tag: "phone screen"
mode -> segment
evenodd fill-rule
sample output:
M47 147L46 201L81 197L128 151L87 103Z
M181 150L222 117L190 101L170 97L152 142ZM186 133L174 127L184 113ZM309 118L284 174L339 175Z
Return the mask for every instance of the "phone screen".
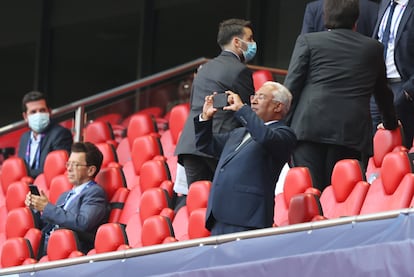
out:
M38 195L40 195L39 191L36 185L30 184L29 187L31 194Z
M227 102L228 96L226 93L218 93L220 94L216 94L213 99L213 107L216 108L222 108L228 105L228 100Z

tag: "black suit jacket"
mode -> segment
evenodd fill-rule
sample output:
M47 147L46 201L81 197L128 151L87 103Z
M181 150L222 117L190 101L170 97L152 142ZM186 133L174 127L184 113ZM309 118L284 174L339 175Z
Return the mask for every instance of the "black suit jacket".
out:
M394 59L398 71L403 81L403 89L407 91L414 100L414 1L412 0L408 2L408 3L400 22L395 40L394 53ZM383 0L380 5L380 9L377 23L373 34L374 38L378 39L378 31L380 23L390 1L388 0Z
M62 149L70 153L71 146L73 142L73 136L69 130L55 123L51 123L48 127L43 133L45 135L41 142L40 160L38 169L31 168L30 165L27 165L30 177L36 178L39 174L43 172L45 159L48 153L54 150L58 150ZM18 151L18 156L25 159L27 146L29 142L30 138L31 131L30 130L21 135Z
M193 118L201 113L206 96L210 95L214 92L222 93L228 89L239 94L244 103L250 104L250 95L254 94L254 89L251 70L233 53L228 51L222 51L220 55L206 63L200 68L193 82L190 101L191 107L190 113L176 147L175 155L186 154L193 154L201 156L209 156L196 150ZM213 132L217 133L226 132L240 126L240 124L233 116L233 112L220 110L214 116Z
M296 137L292 130L281 121L267 125L246 105L234 114L235 118L245 126L237 128L231 132L220 134L213 134L212 125L215 119L200 122L198 116L193 118L195 126L197 146L199 150L219 158L218 163L209 197L206 218L206 227L210 230L215 220L228 224L233 225L255 228L271 227L273 222L274 206L274 190L281 171L284 165L289 159L296 142ZM252 137L238 148L247 130Z
M323 0L319 0L308 3L306 6L303 21L302 29L301 33L304 34L304 33L317 32L326 30L325 27L323 15ZM372 36L372 35L377 18L378 10L379 7L378 4L368 0L359 0L360 15L357 22L357 32L358 32L367 36Z
M383 55L383 46L378 41L348 29L335 29L331 31L310 33L298 36L285 80L285 86L290 89L293 95L292 107L288 115L288 122L295 132L299 140L310 141L345 146L368 154L372 154L372 126L369 103L371 95L373 94L383 115L383 121L386 128L392 129L396 128L397 124L393 101L393 94L387 85Z

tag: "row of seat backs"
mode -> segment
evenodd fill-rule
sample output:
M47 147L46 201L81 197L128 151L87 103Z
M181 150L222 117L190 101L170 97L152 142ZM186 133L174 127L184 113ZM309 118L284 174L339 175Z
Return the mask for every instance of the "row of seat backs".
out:
M320 195L320 201L324 218L334 218L386 211L411 207L414 205L414 175L412 172L412 163L406 151L394 151L385 155L379 174L376 180L371 184L365 181L361 167L358 161L354 159L346 159L338 161L335 166L332 174L331 183ZM287 174L283 192L275 196L275 226L280 226L291 224L289 220L289 213L291 210L292 198L300 194L309 193L308 189L312 187L309 169L299 167L290 169ZM312 194L316 196L319 194L314 192ZM303 199L302 195L302 201L308 201Z
M131 248L170 242L178 241L175 235L173 224L177 217L178 222L184 224L178 225L180 233L182 228L187 228L185 237L180 240L209 236L209 232L204 228L205 212L209 190L212 184L208 181L200 181L195 183L190 187L187 206L184 206L175 217L169 214L163 215L163 211L169 207L168 199L168 195L162 188L152 188L144 192L141 201L140 210L136 214L143 223L134 220L130 220L127 225L116 222L112 222L101 225L98 229L95 240L95 248L88 253L89 255ZM50 261L84 255L79 250L76 234L70 230L64 229L59 229L52 233L48 244L47 255L41 258L39 262ZM17 246L18 250L7 250L11 253L16 252L19 258L12 259L14 255L5 255L9 257L2 262L2 266L12 266L32 262L34 257L27 253L36 252L39 247L40 235L40 230L36 229L39 235L36 240L30 240L28 244L31 249L34 244L36 250L29 251L26 243L22 243L22 240L18 243L14 240L3 244L8 246L2 249L10 249ZM20 225L27 226L31 226L31 229L35 228L34 222L23 224L31 219L33 215L29 208L23 207L13 211L7 221L14 225L18 221ZM134 235L131 235L131 229L140 237L139 241L134 241ZM14 235L15 237L24 238L24 230L19 233ZM140 223L143 227L139 228ZM13 232L20 229L16 228ZM20 258L24 255L25 259ZM14 237L8 237L7 240ZM16 215L14 218L12 214Z

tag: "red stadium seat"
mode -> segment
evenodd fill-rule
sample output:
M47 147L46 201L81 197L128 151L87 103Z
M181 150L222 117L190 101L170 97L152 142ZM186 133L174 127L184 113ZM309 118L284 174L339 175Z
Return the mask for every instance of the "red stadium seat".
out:
M116 147L117 146L117 142L115 141L115 137L111 126L110 123L102 121L94 121L87 124L87 125L84 130L83 139L86 142L90 142L95 144L104 142L112 144Z
M373 152L374 150L373 156L369 159L366 172L366 179L370 184L377 178L378 178L383 160L386 154L393 151L397 148L398 149L403 145L402 139L401 128L394 129L396 130L378 129L376 132L373 139Z
M166 191L158 187L156 188L151 188L145 191L140 199L139 205L139 209L136 209L134 213L130 215L128 221L126 225L126 230L128 237L129 243L131 247L138 247L142 245L141 239L142 237L142 226L144 221L151 216L155 215L159 215L166 209L170 209L170 202Z
M360 214L372 213L393 210L397 209L408 208L414 195L414 175L412 172L412 168L411 163L406 152L398 151L386 154L382 163L380 174L380 177L374 180L374 181L370 186L361 209Z
M64 150L55 150L48 153L45 160L44 169L43 173L39 174L34 181L34 184L38 186L39 191L44 191L47 196L49 195L50 186L51 182L54 177L66 173L66 163L68 160L69 154Z
M134 141L132 148L131 156L131 160L125 163L122 169L124 173L126 179L127 187L130 189L139 184L140 177L143 164L148 161L158 156L163 155L163 151L158 138L152 135L142 135L144 136L137 137Z
M94 248L88 252L87 256L88 255L104 253L108 252L128 249L130 248L124 225L117 223L107 223L100 226L97 231L94 244Z
M151 216L144 221L142 228L142 246L148 246L177 241L174 236L173 228L170 220L166 217L159 215Z
M274 221L274 226L281 226L289 224L288 215L289 207L291 199L294 195L309 192L315 193L316 195L320 195L320 192L312 186L312 180L310 172L307 167L294 167L289 169L287 173L285 178L283 191L275 196Z
M210 232L209 230L205 228L206 208L197 208L191 212L189 219L188 228L188 235L189 239L193 239L205 237L209 237L210 236Z
M44 262L60 260L70 258L79 257L84 255L80 250L79 245L79 241L77 235L74 231L68 229L62 228L54 231L50 235L47 247L47 254L40 258L39 262Z
M134 140L138 137L151 134L157 135L159 136L157 128L154 120L152 116L148 114L144 113L138 113L133 115L132 115L129 121L127 131L127 136L121 140L116 150L120 164L123 165L128 161L131 160L131 155L133 148Z
M265 82L269 81L273 81L274 80L273 76L271 72L267 70L258 70L254 72L253 72L252 76L255 90L256 92Z
M1 267L4 268L29 264L33 264L37 262L35 258L34 253L29 240L19 237L6 240L2 246L1 251Z
M202 208L206 208L211 187L211 182L206 180L197 181L192 183L189 189L185 206L181 207L177 212L172 222L176 238L180 241L189 239L189 220L191 213L197 209Z
M41 231L37 228L39 227L32 210L26 207L19 207L21 208L16 208L8 212L6 222L5 228L5 232L0 240L0 245L6 240L11 238L18 237L25 238L29 240L35 255L37 255L39 248L41 237Z
M50 184L49 193L49 201L54 204L55 204L62 193L72 189L74 185L70 183L68 179L66 174L61 174L56 176L55 176L52 180Z
M352 159L344 159L337 162L334 167L331 178L331 185L325 188L321 195L320 201L322 206L325 218L335 218L343 216L347 216L358 215L359 213L369 188L369 184L363 180L363 174L358 160Z
M319 201L319 197L312 193L300 193L302 194L297 194L292 197L290 202L288 214L288 220L290 225L295 224L308 222L322 220L326 218L323 215L322 209Z

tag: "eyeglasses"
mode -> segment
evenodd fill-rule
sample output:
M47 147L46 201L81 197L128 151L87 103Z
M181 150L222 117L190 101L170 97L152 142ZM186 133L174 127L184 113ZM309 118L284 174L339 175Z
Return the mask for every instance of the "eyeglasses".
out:
M266 98L267 97L263 94L253 94L255 95L251 95L250 98L252 100L256 98L256 96L258 100L265 100Z
M74 162L68 162L64 165L66 165L66 168L76 167L77 168L81 166L90 166L86 164L81 164Z

